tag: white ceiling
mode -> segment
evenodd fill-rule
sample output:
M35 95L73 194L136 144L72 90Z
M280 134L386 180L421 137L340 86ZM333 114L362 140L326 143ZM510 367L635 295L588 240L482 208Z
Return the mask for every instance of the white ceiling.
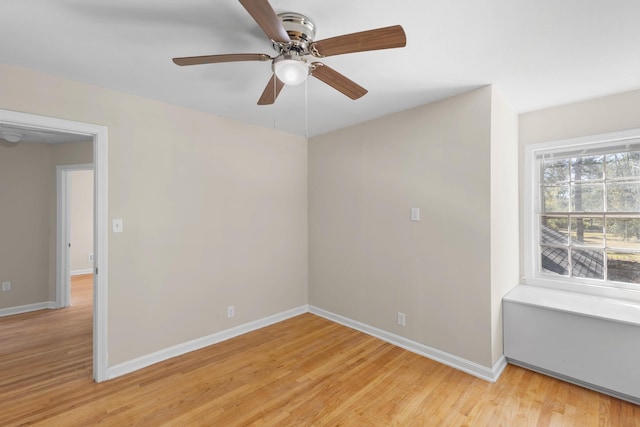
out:
M306 87L309 108L305 110L305 86L285 87L274 106L255 105L271 75L270 62L245 62L179 67L170 62L172 57L230 53L273 53L270 42L237 0L3 0L0 9L0 61L191 108L290 133L316 135L423 104L492 83L519 113L640 88L640 1L636 0L299 0L270 0L276 12L293 11L307 15L317 24L317 40L353 32L399 24L404 27L408 40L406 48L327 57L325 63L369 90L363 98L353 101L316 79L310 78Z

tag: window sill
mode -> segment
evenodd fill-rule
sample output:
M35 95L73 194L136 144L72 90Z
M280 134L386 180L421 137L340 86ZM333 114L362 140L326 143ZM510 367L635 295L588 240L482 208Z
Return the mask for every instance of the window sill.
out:
M617 322L640 326L640 302L615 299L602 296L585 294L532 285L519 285L504 297L504 301L539 307Z

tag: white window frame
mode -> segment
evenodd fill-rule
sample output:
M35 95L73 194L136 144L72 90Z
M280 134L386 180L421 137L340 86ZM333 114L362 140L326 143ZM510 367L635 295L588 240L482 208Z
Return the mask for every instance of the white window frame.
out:
M635 143L640 139L640 129L632 129L624 131L560 140L528 145L524 147L524 260L524 284L566 291L575 292L603 297L640 302L640 285L628 284L621 284L614 286L609 282L598 280L570 278L559 276L541 275L540 270L540 253L538 245L540 203L539 196L540 169L537 165L536 159L539 154L552 151L568 151L574 149L591 149L595 148L622 145L627 141Z

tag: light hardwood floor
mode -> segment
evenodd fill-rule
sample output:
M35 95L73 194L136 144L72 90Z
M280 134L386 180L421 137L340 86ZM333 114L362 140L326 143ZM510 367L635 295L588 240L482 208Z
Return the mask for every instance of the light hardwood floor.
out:
M64 310L50 310L0 318L0 425L90 426L95 424L119 426L135 425L204 426L508 426L640 426L640 407L510 365L496 384L489 383L316 316L306 314L101 384L91 382L91 365L91 279L79 277L73 280L72 307Z

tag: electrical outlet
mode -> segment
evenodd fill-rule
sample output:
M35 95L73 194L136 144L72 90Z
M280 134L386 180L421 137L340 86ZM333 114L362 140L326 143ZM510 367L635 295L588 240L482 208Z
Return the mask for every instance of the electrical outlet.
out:
M406 322L405 315L405 313L399 312L397 314L397 324L401 326L405 326Z
M233 318L235 315L235 306L228 306L227 309L227 317L229 318Z
M2 291L11 291L11 282L9 281L4 281L6 282L2 282Z
M89 263L93 263L94 261L94 255L93 253L89 253L88 256L88 261Z

